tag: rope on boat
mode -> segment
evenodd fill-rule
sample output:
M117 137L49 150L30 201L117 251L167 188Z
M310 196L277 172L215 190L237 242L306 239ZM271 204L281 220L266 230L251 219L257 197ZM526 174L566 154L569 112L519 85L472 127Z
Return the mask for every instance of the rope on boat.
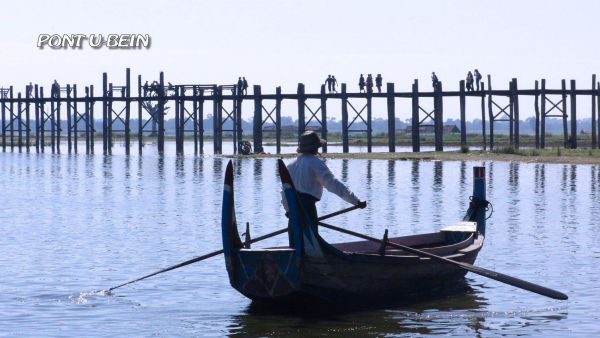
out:
M470 198L470 203L469 208L473 208L474 210L478 210L478 208L485 208L486 212L490 210L491 207L491 211L488 217L484 218L487 220L492 216L494 209L493 210L493 205L488 201L484 199L480 199L470 195L469 200Z

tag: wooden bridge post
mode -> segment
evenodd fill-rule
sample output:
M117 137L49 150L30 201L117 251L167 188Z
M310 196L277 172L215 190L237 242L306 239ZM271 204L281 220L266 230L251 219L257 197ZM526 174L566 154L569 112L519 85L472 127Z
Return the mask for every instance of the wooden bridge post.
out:
M113 123L113 94L114 96L113 88L113 84L109 82L109 90L107 96L108 96L107 107L107 145L108 153L112 155L113 137L112 133Z
M577 134L576 99L576 81L572 78L570 85L570 91L571 125L571 143L570 145L572 149L577 149Z
M434 97L435 135L435 151L443 151L443 109L442 86L442 82L440 81L434 91Z
M22 150L22 105L21 94L20 91L17 95L18 101L17 105L18 131L18 149L20 153Z
M597 85L598 90L597 93L596 98L597 96L597 106L599 111L598 118L597 128L598 132L598 144L600 147L600 82L598 82Z
M492 106L493 99L492 94L491 77L488 73L487 77L488 89L488 110L490 129L490 151L493 151L494 147L494 116Z
M303 83L298 83L297 93L298 115L298 141L300 137L300 136L305 130L305 123L306 125L305 118L305 96L304 98L305 91L305 87Z
M35 135L36 140L35 142L36 148L36 152L40 151L39 137L40 127L40 109L39 92L39 88L37 84L36 84L34 88L35 92L34 106L35 110L35 131L36 129Z
M138 154L142 156L143 142L143 126L142 111L143 107L142 90L142 80L141 75L138 75L138 130L138 136L137 134L138 142ZM143 92L146 93L146 91Z
M107 96L108 87L107 78L107 74L105 71L103 74L103 92L102 96L103 100L102 102L103 110L103 133L102 131L103 139L103 153L106 155L108 152L108 143L107 139L108 133L108 128L107 130L108 125Z
M348 98L346 92L346 83L341 83L341 101L342 105L341 109L342 117L342 139L343 153L349 153L348 130Z
M485 90L485 84L482 80L482 82L480 82L481 90L481 105L482 125L482 129L483 145L483 149L485 152L487 148L486 131L486 126L485 105L485 95L486 97Z
M30 108L31 92L34 88L28 87L26 91L25 98L26 96L25 107L25 116L26 114L25 120L26 118L25 125L25 133L26 141L25 139L27 152L29 152L30 148Z
M254 111L253 126L253 130L254 152L261 152L263 147L262 146L262 127L263 129L262 120L262 93L260 85L253 85L254 101Z
M77 143L78 141L78 115L77 103L78 105L77 98L77 87L75 83L72 88L73 90L73 100L72 104L73 108L73 148L75 153L77 153L78 149Z
M219 87L215 85L214 87L213 85L213 152L214 154L218 154L218 136L219 138L218 126L219 122L217 118L218 118L218 112L220 108L219 103L218 97L219 95Z
M4 153L6 150L6 114L6 102L2 100L1 104L2 116L2 125L1 129L2 135L2 149ZM0 92L0 99L5 99L4 95L4 91Z
M90 154L90 140L91 126L90 126L92 122L90 119L90 93L89 88L87 85L85 88L85 100L84 104L85 114L85 119L86 125L85 123L86 143L86 154Z
M509 83L509 96L508 94L509 102L509 145L511 148L514 147L514 107L513 88L514 84L511 80Z
M460 80L459 85L460 95L459 99L460 107L460 118L461 140L461 146L464 146L463 147L467 145L466 124L466 120L465 103L465 80Z
M194 139L194 154L197 155L198 153L198 91L195 85L193 88L193 116L192 114L193 119L193 123L194 129L193 127Z
M536 80L535 83L535 99L534 103L535 113L535 148L539 150L540 144L540 127L539 129L540 121L539 100L539 94L538 90L539 86L538 80Z
M242 121L243 123L242 115L243 97L240 92L236 98L235 105L235 112L236 110L235 118L236 118L235 122L236 126L234 127L236 131L235 134L237 142L234 145L234 147L237 147L236 151L238 154L241 148L241 143L243 140L243 130Z
M50 121L51 119L51 143L52 153L55 153L56 149L56 130L55 125L56 127L55 108L55 97L56 93L55 95L52 89L50 98L51 108Z
M9 94L11 100L9 104L10 108L10 120L9 118L10 124L10 131L11 151L15 150L14 149L14 119L15 119L13 95L13 87L11 86L10 85Z
M541 117L540 115L541 121L541 148L545 150L546 127L545 129L546 111L546 81L545 79L541 79ZM566 136L565 139L566 141Z
M520 119L519 114L519 102L518 87L517 78L513 78L512 80L513 84L513 93L512 91L514 110L514 133L515 141L514 139L515 149L519 149L520 145L519 126Z
M67 96L66 100L67 108L67 133L68 153L70 154L72 150L72 139L71 126L73 122L77 119L73 120L71 114L72 114L71 103L71 88L69 84L67 84Z
M566 81L564 78L561 82L562 97L563 119L563 136L564 134L563 143L565 148L569 146L570 142L569 141L567 122L567 96Z
M130 155L130 117L131 113L130 109L131 103L131 85L130 72L130 68L126 68L126 86L125 93L126 97L125 104L125 147L126 155Z
M39 87L40 93L39 101L40 109L40 150L43 154L45 151L45 132L46 118L46 114L44 109L45 107L44 96L43 87Z
M321 138L325 140L327 140L327 100L325 92L325 86L323 83L321 86L320 96L321 112ZM327 144L325 143L322 148L322 153L327 153Z
M159 98L157 115L158 113L158 153L162 155L164 152L165 128L164 123L165 100L164 79L164 72L161 71L159 75L159 91L158 96Z
M178 155L182 154L182 144L181 135L180 122L181 118L180 117L180 99L178 98L180 94L180 86L176 86L174 87L175 93L175 101L174 99L175 107L175 130L176 150L176 154Z
M89 122L90 130L89 134L90 140L90 151L93 155L94 151L95 133L94 112L94 103L95 105L94 96L94 86L90 84L89 91L90 95L88 99L89 99Z
M277 87L276 88L276 108L275 106L276 112L276 150L277 154L281 154L281 100L282 102L281 95L281 87L279 86Z
M198 121L199 143L199 148L200 154L204 154L204 99L204 90L200 89L198 95L199 93L198 108L198 113L197 111L198 117L197 116Z
M367 112L367 149L368 153L372 153L372 91L368 91L366 96L367 104L366 102Z
M419 114L419 104L418 81L419 80L415 79L412 88L412 134L411 132L412 138L412 144L413 152L420 152L420 131L419 127L420 123Z
M592 149L596 149L597 147L596 130L596 95L597 97L596 88L596 74L592 74L592 93L591 97L592 103L592 107L591 128L591 135L592 139L591 144Z
M396 138L395 132L396 128L395 119L395 87L394 83L387 83L387 87L386 92L387 96L388 130L388 152L395 152Z
M62 132L61 125L61 92L59 88L57 88L57 91L56 108L56 150L58 154L60 154L60 150L61 130Z

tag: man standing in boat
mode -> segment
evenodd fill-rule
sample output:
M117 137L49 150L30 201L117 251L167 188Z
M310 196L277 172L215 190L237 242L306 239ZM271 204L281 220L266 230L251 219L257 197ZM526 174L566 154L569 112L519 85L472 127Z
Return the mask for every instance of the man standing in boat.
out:
M312 221L316 233L318 218L316 204L321 198L324 186L329 191L337 195L344 200L354 205L359 205L361 209L366 207L366 202L361 200L346 186L341 182L335 178L333 174L324 162L316 157L318 150L326 141L320 139L318 135L313 131L306 131L301 135L297 151L299 155L297 158L287 165L287 167L302 205ZM282 191L282 203L287 213L288 207L284 193ZM290 241L292 241L291 226L289 226Z

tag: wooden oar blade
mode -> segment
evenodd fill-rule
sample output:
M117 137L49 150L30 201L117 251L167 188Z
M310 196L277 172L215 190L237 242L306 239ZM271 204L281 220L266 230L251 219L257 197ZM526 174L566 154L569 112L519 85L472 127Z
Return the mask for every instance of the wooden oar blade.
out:
M567 300L568 296L561 292L526 281L510 276L483 268L464 263L457 262L462 266L469 271L488 278L492 279L529 291L555 299L562 300Z

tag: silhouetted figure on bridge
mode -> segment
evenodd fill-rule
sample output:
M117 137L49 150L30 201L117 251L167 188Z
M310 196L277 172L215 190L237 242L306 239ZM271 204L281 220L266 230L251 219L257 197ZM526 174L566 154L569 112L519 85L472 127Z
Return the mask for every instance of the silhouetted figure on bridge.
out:
M238 92L240 95L243 93L243 81L241 77L239 77L237 82L237 86Z
M363 92L364 90L365 84L366 86L365 80L363 76L363 74L361 74L359 80L359 86L360 92Z
M146 81L143 87L143 90L144 96L148 96L147 95L149 89L149 86L148 81Z
M482 77L482 76L478 70L479 69L475 69L474 72L476 86L476 90L479 91L480 89L480 84Z
M474 80L473 78L473 74L469 71L466 78L466 87L467 91L472 91L474 90L473 85Z
M57 81L58 80L54 80L54 83L52 84L51 91L51 97L54 97L58 98L60 93L60 86Z
M337 92L336 88L337 82L336 77L332 75L331 85L332 89L333 92Z
M367 92L370 93L374 92L373 91L373 79L371 74L368 74L366 81Z
M432 77L431 75L433 89L435 90L437 87L439 83L438 77L436 76L435 72L432 72Z
M27 94L28 97L32 97L33 86L31 81L29 84L29 85L26 86L26 90Z
M381 93L382 82L382 78L381 73L380 75L379 73L375 79L376 86L378 90L379 93Z
M247 79L246 81L245 77L242 77L243 81L243 94L245 95L247 94L248 84Z
M332 75L328 75L327 79L325 81L326 86L327 84L327 89L330 94L332 90Z

